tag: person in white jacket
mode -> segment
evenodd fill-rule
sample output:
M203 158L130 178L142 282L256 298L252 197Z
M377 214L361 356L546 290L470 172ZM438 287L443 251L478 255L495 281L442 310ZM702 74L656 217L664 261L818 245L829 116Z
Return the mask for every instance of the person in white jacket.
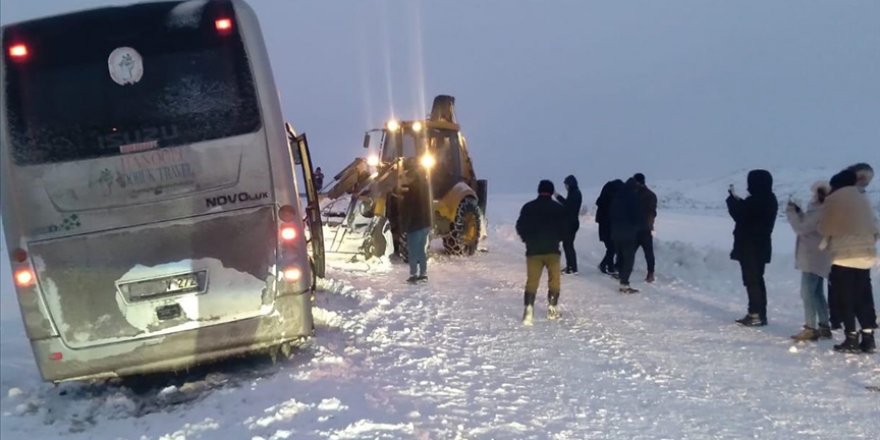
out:
M789 223L797 235L796 248L796 268L802 272L801 289L805 318L805 323L801 332L790 337L797 341L815 341L821 338L830 339L832 335L829 320L829 310L825 295L824 285L831 269L831 255L825 250L819 248L823 238L817 230L823 203L831 188L827 182L816 182L812 187L813 196L806 210L791 201L787 204L786 213Z
M874 333L877 325L870 274L870 270L877 260L876 242L880 236L876 216L867 197L862 194L856 186L857 176L852 170L844 170L831 179L832 193L826 198L818 226L819 231L832 257L833 263L829 279L831 293L837 299L831 302L833 308L837 302L845 333L845 342L834 346L835 351L873 353L876 349ZM861 332L856 329L856 320L861 327Z

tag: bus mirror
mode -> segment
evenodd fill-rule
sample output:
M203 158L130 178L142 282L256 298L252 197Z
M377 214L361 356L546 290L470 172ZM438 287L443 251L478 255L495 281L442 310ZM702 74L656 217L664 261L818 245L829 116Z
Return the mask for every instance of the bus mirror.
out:
M364 149L368 149L369 147L371 138L369 132L367 132L364 137L363 146Z

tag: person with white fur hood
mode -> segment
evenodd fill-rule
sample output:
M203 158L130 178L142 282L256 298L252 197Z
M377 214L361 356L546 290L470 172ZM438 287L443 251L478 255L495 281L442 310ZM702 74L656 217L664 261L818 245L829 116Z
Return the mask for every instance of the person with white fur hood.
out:
M856 185L858 178L856 173L848 168L831 178L832 193L826 198L819 221L818 230L823 237L822 246L829 250L833 263L829 278L831 295L837 299L831 304L838 303L840 308L839 315L844 327L845 339L843 343L834 346L835 351L873 353L876 349L874 333L877 325L870 274L870 270L877 261L876 243L880 235L876 216L867 197L862 194ZM856 320L861 327L860 333L856 328Z
M832 337L828 304L825 297L824 285L831 269L831 255L825 250L819 248L823 237L817 232L824 201L831 189L828 182L816 182L812 187L812 198L805 211L793 201L788 202L786 213L789 223L797 235L796 248L796 268L802 271L801 288L805 317L805 323L801 332L790 337L797 341L815 341L821 338L828 339Z

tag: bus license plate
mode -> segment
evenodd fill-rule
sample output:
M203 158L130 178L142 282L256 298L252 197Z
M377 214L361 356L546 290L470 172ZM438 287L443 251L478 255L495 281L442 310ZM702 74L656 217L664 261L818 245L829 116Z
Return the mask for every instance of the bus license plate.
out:
M195 292L201 292L205 290L207 275L206 271L200 271L198 272L178 275L157 279L123 284L118 287L128 300L145 300L163 296Z
M198 280L195 273L181 276L175 277L165 280L165 293L173 293L198 288Z

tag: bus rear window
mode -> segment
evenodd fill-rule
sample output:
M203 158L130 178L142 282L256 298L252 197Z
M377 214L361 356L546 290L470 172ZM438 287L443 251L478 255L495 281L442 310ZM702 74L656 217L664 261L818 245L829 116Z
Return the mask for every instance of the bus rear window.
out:
M5 89L12 158L17 164L36 164L102 157L147 149L170 147L253 132L260 127L260 116L249 62L230 7L224 2L197 3L205 6L194 8L186 3L157 3L96 10L30 22L4 29L4 43L20 42L29 48L27 57L11 60L7 54ZM232 30L216 28L217 17L231 20Z

